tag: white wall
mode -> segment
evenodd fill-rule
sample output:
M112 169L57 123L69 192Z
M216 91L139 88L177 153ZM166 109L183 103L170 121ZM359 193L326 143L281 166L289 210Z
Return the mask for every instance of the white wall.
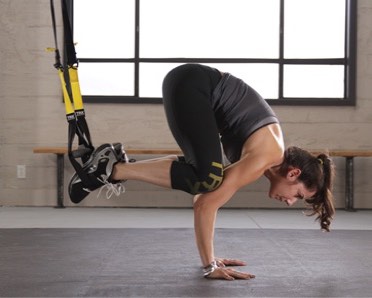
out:
M58 77L53 67L54 55L43 50L49 46L54 46L51 25L49 0L0 0L0 98L1 102L0 161L0 205L54 206L56 199L56 164L54 155L33 154L32 149L36 146L66 146L67 128ZM357 105L353 107L273 107L282 122L287 145L295 145L316 149L330 148L335 149L372 149L372 0L358 0L358 22ZM161 105L86 104L85 109L95 145L105 142L121 141L129 147L172 148L175 144L169 132ZM139 182L128 182L125 196L108 200L103 197L98 198L93 194L80 205L84 206L191 206L191 196L178 191L170 191ZM372 208L372 186L369 182L372 175L372 158L360 158L355 160L355 208ZM280 205L267 199L267 182L263 179L241 190L228 205L235 207L280 207ZM344 197L344 159L335 158L338 174L335 190L338 207L343 207ZM27 179L16 179L16 165L27 165ZM66 186L72 173L71 167L66 161L65 182ZM72 205L66 195L65 204Z

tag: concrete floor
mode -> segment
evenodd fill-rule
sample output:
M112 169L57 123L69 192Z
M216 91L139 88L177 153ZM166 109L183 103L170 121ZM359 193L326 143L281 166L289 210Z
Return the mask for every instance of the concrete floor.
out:
M60 209L50 208L2 207L0 211L0 297L242 297L372 297L372 286L370 279L372 268L372 211L361 211L353 212L337 211L332 233L322 233L314 219L304 216L300 210L221 210L218 218L215 239L215 251L217 256L238 258L248 262L248 266L237 269L256 274L256 279L230 282L204 279L201 275L200 261L195 245L192 209L132 209L110 208L72 208Z

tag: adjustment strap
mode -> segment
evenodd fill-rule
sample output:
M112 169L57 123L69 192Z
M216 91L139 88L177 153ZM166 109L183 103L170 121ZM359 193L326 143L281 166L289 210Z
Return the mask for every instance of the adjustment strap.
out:
M62 15L63 19L64 37L67 61L67 65L72 66L77 66L78 62L76 55L75 48L73 40L72 32L70 22L68 10L66 2L66 0L62 0Z
M62 0L62 12L63 16L64 36L64 40L66 52L67 59L68 71L69 85L71 89L71 93L77 125L76 132L78 136L79 142L80 147L83 146L92 151L94 148L92 144L91 138L88 125L85 118L85 114L81 92L80 87L78 75L78 60L76 56L75 46L74 46L71 28L66 0ZM89 157L85 153L82 158L82 162L86 162Z
M52 23L54 36L55 46L54 50L55 54L55 62L54 67L61 70L62 66L60 55L58 48L57 32L56 27L55 12L54 5L54 1L52 0L50 0L51 13L52 19Z

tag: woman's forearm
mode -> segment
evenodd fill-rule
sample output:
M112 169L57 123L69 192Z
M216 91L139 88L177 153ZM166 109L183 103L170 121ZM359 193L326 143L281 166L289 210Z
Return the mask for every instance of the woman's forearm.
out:
M214 231L217 209L207 205L200 201L194 205L194 222L195 234L197 246L203 266L209 265L214 259L214 249L213 245Z

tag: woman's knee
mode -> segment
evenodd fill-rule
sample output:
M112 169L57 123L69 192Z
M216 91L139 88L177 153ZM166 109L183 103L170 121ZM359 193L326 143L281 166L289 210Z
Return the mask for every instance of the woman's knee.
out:
M212 162L208 170L205 170L201 173L196 173L196 177L195 181L188 181L189 187L192 194L197 194L211 192L215 190L222 184L223 178L223 167L221 163L216 162Z
M223 167L221 163L215 162L211 162L210 166L197 169L193 166L189 164L183 162L177 161L173 161L171 168L171 178L172 188L182 190L194 195L204 193L210 192L215 190L222 184L223 178Z

